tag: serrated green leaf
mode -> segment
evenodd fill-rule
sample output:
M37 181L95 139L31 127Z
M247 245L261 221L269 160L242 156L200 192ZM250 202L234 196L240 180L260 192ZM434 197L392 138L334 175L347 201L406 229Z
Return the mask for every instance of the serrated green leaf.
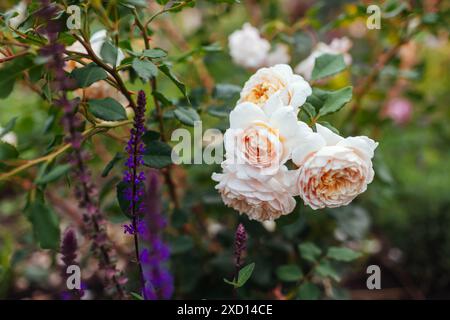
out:
M319 116L322 116L334 113L338 111L348 102L352 99L352 88L353 87L349 86L336 91L334 91L328 94L325 101L323 105L319 111Z
M316 80L331 76L336 74L340 72L346 68L346 65L342 54L335 55L331 54L323 54L315 59L315 63L311 79Z
M158 69L155 64L148 60L141 60L137 58L134 58L132 63L132 67L135 72L136 72L143 82L145 82L149 81L152 77L156 77L158 73Z
M303 259L304 259L311 262L315 262L320 255L321 255L322 251L320 248L313 243L309 242L301 243L298 247L300 253Z
M284 265L277 268L276 273L278 278L283 281L288 282L294 282L300 280L303 275L303 274L300 268L296 265L290 264L292 265Z
M338 261L343 261L347 262L352 261L360 257L361 257L361 253L355 251L349 248L343 247L330 247L327 252L327 257Z
M189 126L194 126L195 121L200 121L200 117L195 109L192 108L178 107L174 110L174 114L177 119L182 123Z
M103 99L93 99L88 101L89 111L96 117L103 120L108 121L119 121L127 119L126 113L124 107L120 103L113 99L108 97Z
M50 170L50 171L39 176L38 177L35 182L37 184L45 184L53 181L64 175L70 170L71 166L70 164L66 164L62 165L59 165Z
M71 76L76 80L78 88L84 88L88 87L94 83L98 81L103 80L107 78L107 74L105 70L98 66L94 63L89 64L89 65L79 68L72 70Z
M255 263L252 263L244 267L240 270L238 274L238 278L236 287L238 288L243 286L249 279L251 276L253 272L255 267Z

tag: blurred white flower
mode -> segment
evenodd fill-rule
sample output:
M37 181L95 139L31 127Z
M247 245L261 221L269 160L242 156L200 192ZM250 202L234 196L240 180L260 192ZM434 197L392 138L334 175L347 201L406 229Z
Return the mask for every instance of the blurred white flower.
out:
M365 191L368 184L372 182L374 175L371 159L378 144L368 137L363 136L343 138L320 124L316 124L317 133L312 133L304 139L292 153L292 160L299 167L296 185L297 189L296 193L300 195L306 205L310 206L314 210L327 207L332 208L347 205L359 194Z
M269 53L265 64L267 66L273 66L279 64L286 64L290 62L291 58L289 54L289 48L287 45L283 44L277 44L274 50Z
M228 41L229 43L230 54L234 62L237 64L247 68L257 68L263 65L268 55L270 48L270 43L265 39L261 37L259 31L248 23L245 23L242 29L234 31L229 37Z
M345 65L350 65L352 61L352 56L348 53L353 44L350 39L346 37L342 38L336 38L328 45L320 41L315 47L310 55L296 66L295 72L304 76L307 81L311 79L312 72L314 68L316 58L324 54L343 54Z
M180 13L182 26L183 26L183 32L188 35L193 33L199 29L202 25L203 19L201 10L200 10L196 8L189 8L185 9Z
M17 13L17 15L9 20L9 24L11 28L17 29L17 28L21 23L25 21L27 13L27 5L26 1L20 1L20 2L7 12L8 13Z
M18 139L16 134L15 133L10 131L0 138L0 141L7 143L16 147L17 147L18 143ZM1 126L0 129L0 134L2 133L4 129Z
M297 111L298 107L304 104L307 98L312 92L310 85L299 75L294 74L291 67L285 64L280 64L272 67L259 69L255 74L251 76L242 89L238 103L247 102L251 102L261 107L275 94L279 95L284 105L290 105Z

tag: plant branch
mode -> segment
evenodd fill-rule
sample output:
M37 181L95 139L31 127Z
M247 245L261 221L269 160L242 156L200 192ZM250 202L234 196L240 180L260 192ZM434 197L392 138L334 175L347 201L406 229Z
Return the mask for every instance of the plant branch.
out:
M88 41L75 34L72 35L81 43L88 53L89 57L98 65L110 74L116 81L119 88L122 93L127 99L133 109L136 109L136 105L124 83L122 79L118 73L116 69L103 62L95 53L91 47Z

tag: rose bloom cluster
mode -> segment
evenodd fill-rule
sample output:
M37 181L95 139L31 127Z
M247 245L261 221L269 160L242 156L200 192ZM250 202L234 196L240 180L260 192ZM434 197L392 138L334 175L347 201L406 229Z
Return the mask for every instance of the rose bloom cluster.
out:
M236 106L229 115L230 128L226 130L224 138L225 158L221 165L223 172L213 174L212 179L218 182L216 186L225 204L241 213L247 214L249 218L261 221L272 221L293 211L296 205L295 196L300 196L304 203L315 210L327 207L332 208L349 204L357 195L365 191L374 176L372 161L377 144L372 139L363 136L343 138L320 124L315 124L315 131L305 123L298 120L298 112L312 91L309 83L301 76L294 73L289 65L279 64L272 67L260 69L245 83ZM294 163L288 168L288 162Z

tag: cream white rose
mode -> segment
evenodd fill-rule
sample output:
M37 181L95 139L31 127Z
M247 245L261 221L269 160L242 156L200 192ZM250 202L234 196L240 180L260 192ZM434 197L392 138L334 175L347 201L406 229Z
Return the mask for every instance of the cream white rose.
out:
M259 69L255 74L251 76L242 89L238 103L246 102L250 102L262 107L273 95L277 94L282 101L284 105L291 105L296 111L299 106L303 105L307 98L312 92L310 85L299 75L294 74L291 67L285 64L279 64L272 67Z
M226 155L228 162L241 167L237 170L245 171L246 174L254 178L263 179L268 179L268 176L275 175L278 171L281 165L285 163L290 157L293 149L301 140L303 135L306 135L308 131L298 123L296 114L293 108L289 106L283 106L281 100L273 98L262 108L250 102L245 102L237 105L234 110L230 113L230 127L226 132L224 136Z
M228 41L229 43L230 55L235 63L246 68L257 68L263 65L270 49L270 43L265 39L261 37L259 31L248 23L245 23L242 29L234 31L229 37Z
M315 62L316 58L317 58L324 54L343 54L345 65L350 65L352 61L352 57L348 52L352 46L351 40L346 37L341 38L336 38L328 45L320 41L315 47L311 54L304 60L295 68L295 72L304 76L307 81L311 79L313 68L314 70Z
M306 204L314 210L327 207L333 208L347 205L358 195L366 190L368 184L372 182L374 175L371 159L378 144L368 137L363 136L343 138L320 124L316 124L317 133L311 133L292 151L292 161L299 166L296 184L297 192Z
M251 178L242 178L238 171L233 171L225 162L223 166L224 172L220 174L216 173L212 174L212 179L218 182L215 188L219 191L225 205L236 210L241 214L246 214L251 219L259 221L268 221L276 219L283 215L291 213L295 209L296 202L292 195L292 180L294 176L285 166L279 170L278 174L263 182L257 179Z

